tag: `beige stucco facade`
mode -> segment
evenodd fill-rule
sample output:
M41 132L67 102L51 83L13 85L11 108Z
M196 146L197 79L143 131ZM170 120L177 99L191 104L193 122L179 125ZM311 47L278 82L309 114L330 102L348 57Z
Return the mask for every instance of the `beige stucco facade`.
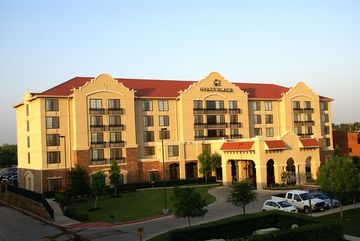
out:
M193 82L184 88L179 89L175 95L169 96L164 89L163 95L143 94L147 88L157 88L155 81L153 86L151 80L143 80L150 87L129 87L131 83L103 74L93 79L77 80L60 85L40 94L25 93L22 103L16 104L17 126L19 181L20 185L39 192L43 192L64 187L66 182L65 171L79 163L86 167L90 173L100 169L108 172L111 159L116 159L122 171L124 183L147 181L163 177L162 156L163 151L167 178L195 178L200 176L197 157L206 147L222 155L222 181L227 184L249 177L244 171L251 160L255 170L257 187L262 188L268 184L267 162L273 160L274 182L279 183L281 172L286 169L287 163L291 157L295 166L296 181L302 183L306 181L306 163L310 163L312 177L316 179L316 173L321 161L331 155L332 148L330 99L321 97L303 83L299 83L278 96L258 96L250 94L236 84L224 79L220 74L213 72L203 79ZM220 150L225 142L254 141L253 150ZM268 150L265 140L282 140L286 145L286 149L276 150ZM315 139L321 144L317 147L306 148L302 145L300 139ZM162 144L161 137L162 128L166 135ZM80 85L77 81L83 81Z

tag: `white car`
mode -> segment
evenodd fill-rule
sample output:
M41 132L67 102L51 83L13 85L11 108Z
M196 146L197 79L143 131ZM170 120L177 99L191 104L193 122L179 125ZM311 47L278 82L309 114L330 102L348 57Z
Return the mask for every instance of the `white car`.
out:
M284 200L266 200L263 205L262 211L278 210L281 211L288 212L292 212L297 213L298 211L296 208L286 201Z

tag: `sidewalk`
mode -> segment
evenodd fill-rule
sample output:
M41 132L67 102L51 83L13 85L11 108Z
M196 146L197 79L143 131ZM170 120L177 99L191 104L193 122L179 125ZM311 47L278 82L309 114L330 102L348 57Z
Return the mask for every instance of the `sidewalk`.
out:
M70 218L64 215L62 210L57 202L56 202L52 199L46 199L47 201L54 211L54 224L55 224L59 226L66 226L75 224L79 224L80 222L76 220Z

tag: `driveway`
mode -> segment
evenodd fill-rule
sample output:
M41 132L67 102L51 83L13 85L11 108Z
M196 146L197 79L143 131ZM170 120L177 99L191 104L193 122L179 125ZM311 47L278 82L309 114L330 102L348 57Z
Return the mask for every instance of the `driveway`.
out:
M128 241L140 240L137 235L137 230L140 226L144 228L144 240L146 240L157 235L177 228L188 227L187 219L178 219L172 215L159 218L135 223L106 227L92 228L72 229L71 231L76 233L86 239L97 241L113 241L117 240ZM242 208L233 205L227 201L230 192L230 188L226 186L219 186L209 190L209 193L216 197L216 201L208 206L208 212L203 218L195 218L191 220L192 225L204 223L240 214L242 214ZM253 213L261 211L262 206L265 200L269 198L275 191L257 191L257 200L246 207L246 213Z

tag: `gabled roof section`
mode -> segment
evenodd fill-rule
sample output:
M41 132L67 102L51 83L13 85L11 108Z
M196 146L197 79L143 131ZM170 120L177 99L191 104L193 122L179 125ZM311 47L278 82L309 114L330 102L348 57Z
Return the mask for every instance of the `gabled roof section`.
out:
M286 145L285 145L284 141L280 140L267 140L269 141L265 141L266 145L268 146L269 150L284 150L286 149Z
M315 148L319 147L319 144L317 140L313 138L308 138L310 139L300 139L301 144L302 142L303 148Z
M220 150L225 151L247 151L252 150L252 147L254 143L254 141L250 141L246 142L226 142L221 146Z
M248 96L249 98L262 99L279 99L281 98L283 93L286 93L289 89L289 88L273 84L267 84L247 83L233 83L237 86L244 91L250 94Z

